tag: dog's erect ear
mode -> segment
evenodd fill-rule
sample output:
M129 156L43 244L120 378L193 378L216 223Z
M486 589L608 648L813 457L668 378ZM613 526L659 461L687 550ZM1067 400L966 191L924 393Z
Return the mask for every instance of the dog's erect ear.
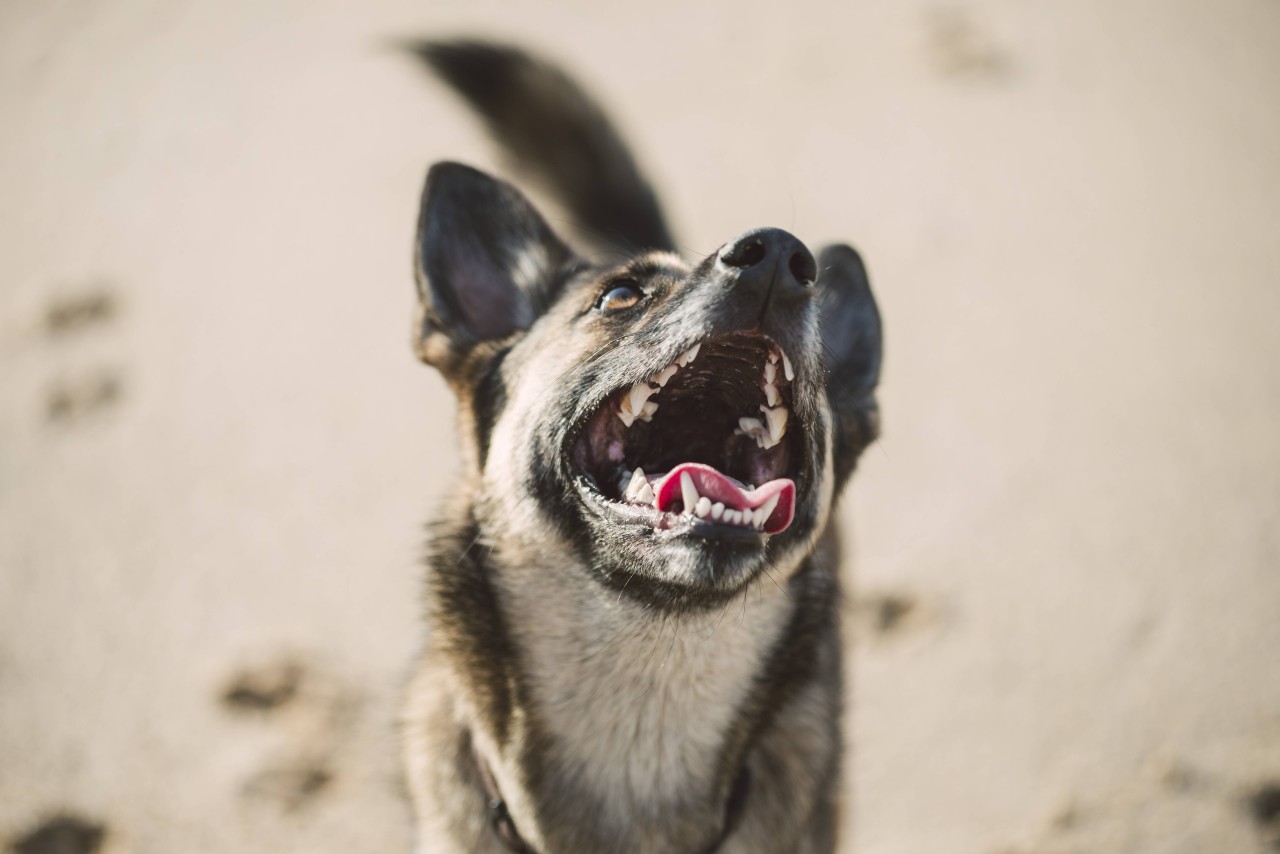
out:
M882 331L880 317L863 262L856 250L846 245L838 244L823 248L819 254L817 287L821 302L821 324L829 395L838 419L836 442L837 473L843 477L847 476L857 455L878 434L878 412L874 394L879 378L882 355Z
M447 373L478 343L503 339L529 326L550 305L575 255L550 229L528 200L513 186L458 163L438 163L429 171L423 193L415 251L416 280L421 307L416 349L421 359Z

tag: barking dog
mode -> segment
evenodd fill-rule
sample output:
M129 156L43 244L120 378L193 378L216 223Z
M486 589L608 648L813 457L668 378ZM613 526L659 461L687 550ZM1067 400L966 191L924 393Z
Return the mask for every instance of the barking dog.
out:
M838 554L832 509L861 452L877 435L881 324L860 257L846 245L829 246L814 256L799 239L775 227L747 231L701 260L678 257L659 207L626 148L598 108L561 71L516 50L478 43L418 43L412 50L484 117L493 136L585 229L635 251L592 258L570 248L514 186L457 163L437 163L427 176L415 248L418 357L441 372L458 397L463 474L431 531L426 592L429 629L404 708L406 765L421 852L820 852L835 847L842 694Z

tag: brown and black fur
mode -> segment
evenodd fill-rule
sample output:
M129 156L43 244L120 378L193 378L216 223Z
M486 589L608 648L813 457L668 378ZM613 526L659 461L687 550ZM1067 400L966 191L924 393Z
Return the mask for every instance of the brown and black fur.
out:
M840 769L841 665L839 551L831 508L879 425L875 397L881 351L879 318L858 253L840 244L819 252L817 281L788 289L725 266L723 252L692 263L679 258L654 196L605 117L574 83L553 67L506 47L459 42L417 44L413 51L477 109L520 169L556 195L585 231L636 249L625 259L591 260L565 244L514 187L459 164L438 164L428 176L415 252L420 309L415 347L421 359L440 370L458 397L462 471L451 497L430 528L426 586L428 631L404 709L405 766L417 820L418 852L820 852L834 849ZM784 533L742 541L690 536L665 537L602 511L568 451L584 424L616 391L659 369L695 342L736 334L767 335L795 359L796 520ZM612 317L598 310L601 291L622 280L644 293L640 307Z

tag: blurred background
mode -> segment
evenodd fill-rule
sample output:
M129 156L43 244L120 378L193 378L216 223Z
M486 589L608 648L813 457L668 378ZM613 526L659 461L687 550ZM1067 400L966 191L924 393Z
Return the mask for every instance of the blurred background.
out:
M471 116L388 43L404 36L484 35L529 45L564 62L609 106L662 193L689 256L703 256L746 227L780 225L808 242L851 241L866 255L887 327L883 440L866 455L840 513L849 532L849 750L843 851L871 854L1033 854L1280 851L1280 4L1272 0L1070 0L886 0L830 4L528 2L7 0L0 7L0 841L20 853L408 851L409 823L397 769L397 695L417 643L421 529L456 469L451 399L442 381L410 355L410 241L428 163L447 157L502 171Z

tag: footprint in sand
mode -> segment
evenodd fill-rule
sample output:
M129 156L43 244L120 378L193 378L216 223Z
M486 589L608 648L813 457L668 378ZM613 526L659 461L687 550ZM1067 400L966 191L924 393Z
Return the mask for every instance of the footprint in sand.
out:
M73 815L63 813L47 819L12 844L13 854L95 854L100 851L106 835L105 825Z
M273 656L237 669L219 692L219 703L231 714L272 727L280 735L279 744L242 783L241 794L248 804L268 806L283 813L293 813L313 803L334 786L336 758L356 719L359 703L355 693L300 657L286 654Z
M76 368L67 376L54 380L45 392L44 413L48 423L73 424L117 404L123 396L124 382L119 370L93 367L84 369ZM59 346L96 328L109 327L119 316L119 300L107 285L94 285L78 292L58 296L51 300L45 309L42 326L43 336Z

